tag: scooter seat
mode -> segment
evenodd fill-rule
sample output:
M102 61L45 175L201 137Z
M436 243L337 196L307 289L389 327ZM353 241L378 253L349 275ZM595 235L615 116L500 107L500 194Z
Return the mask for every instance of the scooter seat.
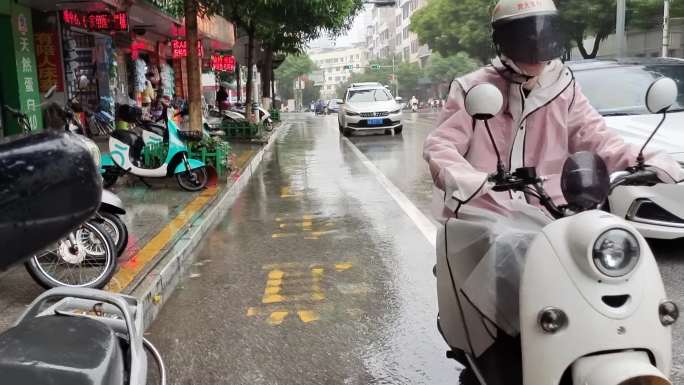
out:
M3 383L10 384L59 385L119 385L124 383L124 361L120 342L114 331L102 322L81 317L75 317L54 315L35 318L26 321L0 335L0 371Z
M167 132L166 128L164 125L155 123L150 121L145 121L141 122L144 130L150 131L162 137L164 137L166 132Z

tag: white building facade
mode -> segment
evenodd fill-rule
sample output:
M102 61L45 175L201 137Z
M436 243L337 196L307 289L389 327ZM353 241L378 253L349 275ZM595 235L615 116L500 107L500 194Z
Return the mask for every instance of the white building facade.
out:
M349 47L321 48L312 50L308 52L309 56L323 74L323 81L321 84L321 98L326 99L335 98L336 86L347 81L353 72L359 73L363 72L368 65L368 50L365 43L359 43Z
M370 21L366 29L366 38L370 59L382 59L391 58L393 54L396 59L405 62L425 64L431 53L428 45L420 45L417 34L410 31L411 16L418 10L426 5L430 0L398 0L395 7L375 7L372 11Z

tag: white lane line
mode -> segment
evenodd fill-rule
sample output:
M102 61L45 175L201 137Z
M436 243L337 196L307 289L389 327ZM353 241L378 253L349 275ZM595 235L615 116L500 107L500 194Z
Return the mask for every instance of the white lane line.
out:
M386 177L348 138L342 137L344 142L374 176L387 192L414 223L430 244L435 248L436 242L437 230L435 225Z

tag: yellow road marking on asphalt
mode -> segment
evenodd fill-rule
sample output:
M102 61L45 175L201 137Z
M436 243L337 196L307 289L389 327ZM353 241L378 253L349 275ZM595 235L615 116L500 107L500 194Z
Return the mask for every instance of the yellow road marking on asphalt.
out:
M338 271L342 271L350 269L352 266L352 264L350 263L344 262L346 263L339 263L335 264L335 269Z
M312 268L311 270L311 274L315 277L319 277L323 275L324 271L324 269L322 268Z
M265 289L265 294L272 295L280 293L280 292L282 288L279 286L267 286Z
M134 256L128 261L120 266L119 270L105 288L105 290L116 292L120 292L126 288L146 266L149 263L172 241L177 233L192 219L195 214L211 201L218 191L218 187L212 187L205 190L182 209L176 217L160 230L158 234L154 237Z
M287 298L284 296L276 294L265 294L262 299L262 303L267 304L277 303L284 302Z
M280 197L283 198L289 198L302 196L302 193L300 192L291 192L291 191L290 187L282 187Z
M258 310L254 307L249 307L247 310L247 316L252 317L250 316L254 316L258 314Z
M320 318L319 314L315 311L311 310L299 310L301 311L297 311L297 313L299 317L302 322L307 323L319 320Z
M273 233L272 236L272 238L282 238L295 236L298 234L292 233Z
M286 228L287 226L288 225L283 223L278 226L281 228Z
M276 269L269 272L268 277L270 279L282 279L284 275L284 272Z
M275 311L270 314L270 315L267 322L271 325L278 325L282 324L282 323L287 316L289 312L287 311Z
M269 287L278 286L282 285L282 279L269 279L267 282L267 286Z

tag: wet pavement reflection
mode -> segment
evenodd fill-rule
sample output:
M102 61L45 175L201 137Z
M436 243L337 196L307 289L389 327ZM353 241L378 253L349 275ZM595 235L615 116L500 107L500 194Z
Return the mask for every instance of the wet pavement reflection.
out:
M446 346L437 332L435 319L437 310L433 275L434 250L360 160L340 138L334 117L315 117L310 114L288 114L287 119L294 124L281 134L274 148L224 219L206 238L190 274L168 301L149 331L150 337L165 356L171 384L452 384L458 383L458 365L444 357ZM396 174L404 167L408 185L417 180L425 166L406 151L398 154ZM405 135L418 122L405 123Z

